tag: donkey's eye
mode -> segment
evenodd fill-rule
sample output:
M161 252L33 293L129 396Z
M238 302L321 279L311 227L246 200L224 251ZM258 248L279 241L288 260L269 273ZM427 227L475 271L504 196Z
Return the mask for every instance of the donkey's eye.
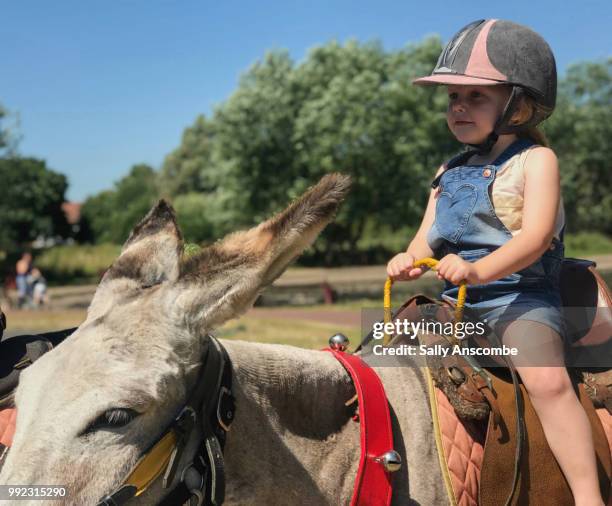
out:
M113 408L106 411L102 414L88 426L82 434L86 434L101 429L117 428L125 426L138 416L141 413L129 408Z
M102 416L107 426L120 427L126 425L134 419L139 413L132 409L126 408L115 408L106 411Z

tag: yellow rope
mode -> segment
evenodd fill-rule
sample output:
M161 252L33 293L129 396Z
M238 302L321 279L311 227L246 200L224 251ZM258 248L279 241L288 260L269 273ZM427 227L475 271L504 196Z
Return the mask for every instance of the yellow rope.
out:
M385 282L384 291L384 298L383 302L384 314L384 323L386 324L392 322L391 290L393 283L393 279L389 276ZM455 309L455 322L461 322L463 318L463 311L465 303L467 290L467 284L465 280L460 282L459 287L457 302ZM438 264L438 260L428 257L418 260L413 263L413 267L427 266L435 270ZM388 344L391 338L391 335L385 331L383 343Z

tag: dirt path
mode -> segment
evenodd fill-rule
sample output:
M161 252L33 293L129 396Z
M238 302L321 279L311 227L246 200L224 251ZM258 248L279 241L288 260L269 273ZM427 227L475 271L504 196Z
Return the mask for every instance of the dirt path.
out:
M299 319L304 319L302 309L283 309L279 307L296 302L295 294L309 294L309 301L302 300L296 304L316 304L322 302L322 290L321 285L325 282L337 289L345 296L365 292L379 293L386 278L386 267L382 265L332 268L290 268L263 294L269 296L276 294L290 294L286 296L282 295L273 300L266 301L266 306L279 306L278 308L255 308L252 316L270 314L263 311L273 312L284 311L287 318L298 317L291 311L300 311ZM95 291L96 285L68 286L53 287L49 290L51 302L50 307L54 310L83 309L87 308ZM352 311L338 312L337 314L323 313L310 316L334 323L339 321L348 322L359 321L359 315ZM607 281L612 271L612 254L608 255L594 255L589 258L596 262L598 270L605 274ZM434 273L428 272L423 278L424 285L433 282ZM421 286L414 285L415 289L421 291Z

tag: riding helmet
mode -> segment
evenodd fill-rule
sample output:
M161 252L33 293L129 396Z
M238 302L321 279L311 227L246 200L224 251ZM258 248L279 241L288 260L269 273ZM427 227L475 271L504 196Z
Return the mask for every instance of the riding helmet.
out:
M554 56L549 46L543 38L528 27L509 21L492 19L488 20L481 19L470 23L453 36L442 52L432 73L428 76L415 79L412 84L421 85L454 84L459 85L493 85L506 84L512 86L512 92L504 110L487 140L476 147L482 152L488 152L496 141L499 134L515 133L528 127L537 125L551 114L555 106L557 86L557 76ZM509 121L513 114L522 94L528 94L538 106L529 120L521 125L511 125Z

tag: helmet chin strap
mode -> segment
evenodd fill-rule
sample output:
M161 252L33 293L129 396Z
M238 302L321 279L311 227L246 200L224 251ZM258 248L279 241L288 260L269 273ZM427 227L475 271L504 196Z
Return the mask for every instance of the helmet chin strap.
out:
M489 153L499 138L499 135L504 134L515 133L523 128L525 124L514 126L509 123L524 92L521 86L513 86L511 94L507 101L503 112L499 117L495 124L493 129L482 143L478 144L468 144L468 146L475 148L477 154L481 155L485 155Z

